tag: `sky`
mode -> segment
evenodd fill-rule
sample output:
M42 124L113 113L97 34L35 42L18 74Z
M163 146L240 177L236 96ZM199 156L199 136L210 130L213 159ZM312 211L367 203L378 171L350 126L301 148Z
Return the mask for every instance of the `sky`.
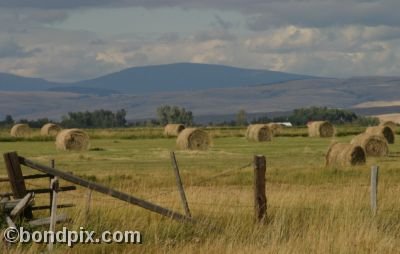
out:
M130 67L181 62L208 63L331 77L374 76L400 76L400 0L394 0L189 0L39 0L35 1L17 0L0 0L0 71L24 76L45 78L52 81L69 82L93 78Z

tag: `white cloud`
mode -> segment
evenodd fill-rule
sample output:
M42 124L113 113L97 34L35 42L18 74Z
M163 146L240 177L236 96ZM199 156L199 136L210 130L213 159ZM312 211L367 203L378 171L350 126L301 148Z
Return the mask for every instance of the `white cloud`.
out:
M398 75L400 68L400 17L397 13L400 1L391 0L373 1L344 0L336 1L332 0L286 1L271 0L267 1L252 0L245 2L236 0L206 1L187 1L179 0L157 1L96 1L92 0L70 1L46 0L34 7L29 1L15 0L0 1L0 71L61 81L72 81L91 78L133 66L179 62L192 62L224 64L249 68L261 68L323 76ZM69 31L52 28L48 25L65 20L71 10L91 6L142 6L148 8L165 8L171 6L186 8L211 9L216 11L215 20L211 20L209 27L189 33L181 33L172 29L164 34L130 34L111 37L101 37L89 31ZM247 18L249 30L243 31L230 22L222 19L217 13L222 9L236 10Z
M107 63L115 64L118 65L122 65L122 66L126 65L126 54L121 54L123 53L113 50L109 50L105 52L101 52L97 53L96 58L97 61L101 61Z
M385 75L397 75L399 69L400 55L400 48L399 39L386 35L392 30L385 27L371 27L352 26L341 28L305 28L289 26L260 33L251 33L246 36L235 36L233 40L221 40L217 33L214 39L211 32L208 38L199 38L195 33L185 36L174 36L172 40L161 38L157 40L151 40L129 36L101 39L102 43L93 44L97 36L84 33L70 33L64 41L63 36L51 30L48 34L56 34L57 40L48 40L51 35L40 37L45 31L38 32L39 37L30 36L26 41L24 36L17 38L41 50L31 56L5 60L0 59L0 68L12 73L47 78L52 80L69 81L91 78L115 71L130 67L151 64L161 64L175 62L190 62L224 64L249 68L259 68L324 76Z

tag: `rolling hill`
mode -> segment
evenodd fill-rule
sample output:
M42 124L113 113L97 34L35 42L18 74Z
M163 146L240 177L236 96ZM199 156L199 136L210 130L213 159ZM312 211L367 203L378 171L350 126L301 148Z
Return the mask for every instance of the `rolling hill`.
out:
M43 117L49 117L53 119L58 119L69 112L102 109L117 110L123 108L127 110L127 118L131 120L156 117L156 109L161 105L169 104L182 106L192 111L196 117L204 116L202 122L211 121L216 122L231 119L238 110L243 109L250 113L261 113L289 111L296 108L311 106L323 106L343 108L352 108L360 103L378 101L396 101L400 96L400 78L372 77L368 78L334 79L318 79L296 80L272 84L243 87L221 88L187 91L163 92L139 95L131 94L114 94L106 96L92 95L94 94L85 95L77 93L41 91L31 92L0 92L0 120L6 114L10 114L16 118L26 118L33 119ZM366 115L371 114L383 114L400 112L395 107L382 108L353 108L358 112Z
M130 68L93 79L70 83L60 83L47 81L43 79L21 77L9 74L0 74L0 91L41 91L45 90L61 92L70 92L84 94L99 94L103 96L115 93L136 94L144 94L164 92L187 91L192 91L208 89L247 86L262 84L269 84L293 80L298 80L314 78L310 76L264 70L247 69L218 65L185 63L135 67Z
M0 73L0 91L41 91L46 90L53 87L56 87L63 84L61 84L57 83L38 78L34 78L24 77L6 73Z
M187 63L172 64L138 67L135 67L93 79L75 83L74 86L81 87L103 89L111 89L124 93L134 93L136 94L181 91L193 91L206 89L236 87L263 84L269 84L287 81L314 78L310 76L263 70L257 70L247 69L218 65Z
M202 122L212 121L217 122L231 119L238 110L243 109L252 115L275 112L287 112L295 108L311 106L323 106L343 108L351 108L363 114L380 114L399 113L398 107L368 107L362 108L362 105L377 105L383 101L389 105L397 101L400 96L400 77L360 77L343 79L329 78L316 78L294 74L257 70L250 70L224 66L200 64L172 64L156 66L135 67L94 79L72 83L60 83L50 82L42 79L26 78L8 74L0 74L0 120L7 114L11 114L15 119L24 118L32 119L46 117L53 119L58 119L70 112L101 109L116 110L123 108L127 110L127 119L132 120L156 117L156 108L165 104L182 106L192 111L196 117L201 117Z

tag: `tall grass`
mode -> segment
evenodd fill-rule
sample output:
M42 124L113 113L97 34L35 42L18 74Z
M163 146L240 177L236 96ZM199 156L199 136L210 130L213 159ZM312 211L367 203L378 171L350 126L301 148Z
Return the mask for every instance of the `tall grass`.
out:
M209 151L202 152L176 151L177 158L191 211L198 223L192 224L183 224L101 194L93 193L89 218L85 216L87 190L79 187L77 191L60 193L60 203L76 203L77 207L63 210L73 218L73 222L65 225L70 229L77 229L81 226L99 232L106 230L140 230L143 234L144 240L142 245L112 244L79 244L71 248L60 244L56 246L56 253L400 253L400 202L398 198L400 175L400 146L390 144L391 156L382 158L368 158L366 166L342 169L324 168L324 155L332 140L302 137L277 137L270 143L247 142L242 136L222 137L226 130L215 129L217 138ZM122 133L118 136L102 136L101 130L93 130L92 134L100 137L92 140L92 147L100 148L80 153L55 151L53 141L25 141L0 143L0 152L14 151L33 160L47 164L51 158L55 158L57 167L86 178L134 195L183 213L169 159L169 151L175 149L175 139L149 138L127 139L123 138L128 133ZM254 154L264 154L267 158L267 184L268 212L266 224L255 225L253 215L253 168L249 165ZM378 189L378 214L373 218L369 206L369 166L379 164L381 168ZM25 244L12 247L8 253L38 253L47 249L44 244ZM48 187L48 180L27 180L27 188ZM37 195L36 205L48 204L48 195ZM48 217L48 211L34 212L37 217ZM351 135L334 138L340 141L350 141ZM0 191L9 191L8 184L0 184ZM0 162L0 175L5 174L4 164ZM230 130L241 134L244 129ZM24 168L24 172L29 173L34 171ZM116 134L119 130L110 130ZM142 130L145 134L151 130Z

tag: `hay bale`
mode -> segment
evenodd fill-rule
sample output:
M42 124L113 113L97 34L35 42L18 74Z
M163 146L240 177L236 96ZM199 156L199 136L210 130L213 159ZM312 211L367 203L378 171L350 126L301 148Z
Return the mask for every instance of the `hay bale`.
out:
M308 132L310 137L333 137L335 133L335 129L333 125L327 121L315 121L308 124Z
M56 138L56 148L60 150L74 150L78 151L82 150L86 150L88 149L90 144L89 141L89 137L87 133L82 130L78 129L67 129L59 132Z
M57 134L61 131L61 127L56 124L52 123L48 123L44 125L43 125L41 129L41 136L57 136Z
M168 137L178 136L181 131L185 129L185 126L182 124L167 124L164 128L164 135Z
M364 133L355 137L351 140L351 144L359 146L361 146L364 150L367 156L385 156L387 155L389 150L387 142L385 138L381 135L374 135L372 134Z
M381 125L382 126L378 126L368 127L365 132L369 134L376 135L382 135L386 140L389 144L394 144L395 139L395 135L393 130L390 127Z
M17 124L13 126L10 132L10 135L13 137L27 137L31 135L31 129L28 124Z
M273 136L273 132L270 127L264 124L252 124L254 125L249 125L246 132L246 138L250 141L262 142L271 141Z
M366 162L366 155L364 149L360 146L355 145L346 143L335 143L330 146L326 155L326 166L339 166L344 167L360 165L364 165Z
M180 132L180 133L177 138L176 142L177 146L179 149L190 150L207 150L209 147L211 143L211 139L207 132L204 131L196 128L187 128Z
M397 129L397 127L398 127L396 123L392 121L386 121L382 123L381 122L380 126L386 126L392 129L393 133L395 133Z
M279 135L282 131L283 128L281 124L275 123L268 123L267 126L271 129L274 136Z

